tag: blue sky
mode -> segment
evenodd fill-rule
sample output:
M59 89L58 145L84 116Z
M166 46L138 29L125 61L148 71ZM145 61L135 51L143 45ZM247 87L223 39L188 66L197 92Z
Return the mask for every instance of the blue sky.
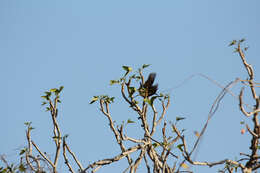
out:
M64 89L59 121L64 134L69 134L69 143L74 151L85 166L93 161L114 156L120 151L116 143L105 119L99 111L97 105L88 105L92 95L107 94L116 96L116 103L112 106L113 119L119 123L130 118L136 121L136 116L129 112L127 104L123 103L120 95L119 88L115 86L109 86L109 80L119 78L123 73L121 66L127 65L137 69L143 64L151 64L145 73L156 72L160 91L170 91L173 100L165 120L174 121L176 116L185 116L186 120L182 122L183 127L187 129L187 137L194 138L193 131L200 130L207 117L211 105L221 89L204 78L196 76L180 87L175 89L171 89L178 85L191 75L201 73L208 76L224 85L238 77L246 78L246 72L239 58L228 45L231 40L235 39L246 38L249 49L246 54L249 63L254 65L256 79L259 79L260 72L258 68L259 63L260 25L259 19L260 15L259 8L260 2L256 0L246 1L239 0L197 1L121 1L112 0L108 1L56 1L50 0L40 1L26 0L28 1L2 0L0 4L0 54L2 83L0 87L2 95L0 102L2 106L0 133L1 141L0 154L4 153L11 159L15 158L15 153L26 144L24 122L32 121L35 128L32 136L42 149L53 154L53 145L50 137L51 131L50 117L41 105L41 95L48 89L64 85ZM224 99L219 110L212 120L199 148L196 159L214 161L226 158L234 159L239 156L239 152L248 152L249 142L249 134L241 135L239 131L242 127L239 122L243 120L250 122L238 110L238 101L228 94ZM118 164L107 166L99 172L105 172L109 170L122 172L125 162ZM193 167L194 172L208 172L209 168ZM137 132L129 127L129 133L136 134ZM237 94L240 87L236 86L233 91ZM217 168L212 168L210 172L216 172ZM65 172L65 168L59 168Z

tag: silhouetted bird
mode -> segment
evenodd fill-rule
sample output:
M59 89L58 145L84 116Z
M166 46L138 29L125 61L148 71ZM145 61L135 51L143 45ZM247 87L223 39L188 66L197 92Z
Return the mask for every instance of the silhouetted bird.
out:
M145 81L144 85L140 84L140 86L139 91L141 96L145 98L153 95L157 92L158 88L158 84L153 85L156 75L156 73L150 73L147 80Z

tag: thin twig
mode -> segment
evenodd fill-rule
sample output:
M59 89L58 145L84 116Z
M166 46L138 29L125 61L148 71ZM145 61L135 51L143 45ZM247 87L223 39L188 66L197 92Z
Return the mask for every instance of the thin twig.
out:
M76 155L72 152L66 142L65 144L64 144L69 153L71 154L74 160L82 172L83 168L84 169L80 162L79 161L76 157Z
M51 168L55 168L55 167L54 163L51 162L44 153L41 152L41 151L36 144L32 141L31 141L33 145L35 148L44 159L53 167Z
M66 144L64 139L63 141L63 155L65 162L65 163L69 169L70 172L73 173L74 173L74 171L71 165L70 164L66 154Z

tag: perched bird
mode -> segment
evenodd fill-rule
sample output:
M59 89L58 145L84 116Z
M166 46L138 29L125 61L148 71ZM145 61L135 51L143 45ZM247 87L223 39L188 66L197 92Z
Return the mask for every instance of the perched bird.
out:
M150 73L148 77L148 78L143 85L141 83L140 85L139 92L142 97L146 98L155 94L156 94L156 93L158 89L158 84L153 85L156 75L156 73Z

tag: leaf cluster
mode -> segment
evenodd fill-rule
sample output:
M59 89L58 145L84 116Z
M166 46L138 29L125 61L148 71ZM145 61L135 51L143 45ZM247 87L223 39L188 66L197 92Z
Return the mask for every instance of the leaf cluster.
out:
M99 100L103 100L105 102L110 104L114 102L115 97L110 97L107 95L101 95L97 96L93 96L93 98L91 100L89 104L92 104Z
M245 42L245 39L243 38L239 40L232 40L228 46L236 47L234 49L234 53L239 52L240 47L239 49L238 46L240 46L241 43ZM246 51L248 50L249 46L246 46L246 48L245 46L243 50Z

